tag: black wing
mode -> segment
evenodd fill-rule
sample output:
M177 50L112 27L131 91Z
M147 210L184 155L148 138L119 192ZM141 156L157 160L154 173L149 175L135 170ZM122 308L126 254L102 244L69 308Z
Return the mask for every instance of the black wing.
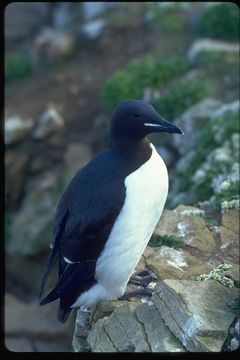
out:
M40 304L43 305L60 297L60 305L58 316L61 321L66 321L71 310L70 307L79 295L91 286L95 281L94 277L96 262L102 250L109 235L113 225L123 205L125 198L125 189L124 180L127 175L133 170L126 161L110 150L106 150L98 154L95 158L76 174L69 186L63 195L59 203L53 228L52 241L53 248L42 281L41 292L42 292L47 276L56 259L59 258L59 279L54 289L41 300ZM68 264L64 259L64 257L72 262Z

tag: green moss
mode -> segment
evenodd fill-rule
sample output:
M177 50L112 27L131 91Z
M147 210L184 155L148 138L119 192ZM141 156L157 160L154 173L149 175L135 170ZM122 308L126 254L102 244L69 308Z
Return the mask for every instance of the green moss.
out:
M31 73L33 69L31 61L29 57L22 55L15 55L13 56L8 58L5 62L5 74L6 80L11 80L20 79L27 76L27 75L31 74Z
M158 88L172 79L184 73L188 68L188 63L181 58L175 57L164 59L151 56L146 56L140 59L132 61L124 68L114 72L112 76L108 78L103 87L101 93L101 98L103 103L107 110L111 111L121 100L141 98L144 93L144 89L148 87L153 88Z
M157 100L153 104L156 109L161 115L167 119L173 119L180 115L188 108L199 101L210 92L205 82L199 80L195 80L181 79L176 82Z
M153 235L150 240L148 244L148 246L153 247L159 247L164 245L169 247L176 248L182 248L186 245L183 242L176 237L171 235L170 236L166 235L162 237Z
M231 2L229 3L223 3L212 6L206 9L202 16L196 25L195 30L198 35L205 36L215 38L230 40L237 40L239 37L239 10L236 4Z
M184 14L181 10L181 3L176 3L178 2L173 3L170 7L163 9L164 8L159 8L159 3L150 2L146 3L146 7L150 20L150 24L153 29L165 31L179 31L183 30L186 26L186 20Z

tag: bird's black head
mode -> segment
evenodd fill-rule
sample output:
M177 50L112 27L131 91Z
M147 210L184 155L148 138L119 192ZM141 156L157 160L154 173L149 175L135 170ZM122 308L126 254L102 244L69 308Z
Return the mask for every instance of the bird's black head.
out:
M182 130L178 127L162 118L155 110L152 105L144 101L140 100L126 100L117 105L113 112L110 127L110 135L112 140L116 140L122 138L127 138L135 140L141 140L148 134L156 132L161 132L176 133L183 134Z

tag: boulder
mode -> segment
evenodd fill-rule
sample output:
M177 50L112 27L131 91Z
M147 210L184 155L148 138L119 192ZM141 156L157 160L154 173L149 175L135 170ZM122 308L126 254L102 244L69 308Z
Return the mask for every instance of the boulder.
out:
M151 270L156 274L158 279L192 279L198 275L212 269L213 265L208 264L208 262L199 259L192 255L187 251L183 249L179 249L177 250L166 246L162 246L159 248L155 248L151 255L146 257L146 264L147 268Z
M238 292L236 288L227 288L216 281L210 280L203 282L184 280L165 280L157 284L156 291L152 297L152 301L158 310L165 323L169 329L180 341L187 350L191 352L220 352L228 334L228 330L235 316L229 306L231 300L237 296Z
M174 211L166 210L164 211L160 220L153 234L160 237L169 236L173 236L182 241L187 245L203 252L210 252L214 250L216 245L215 241L204 220L202 217L203 211L195 207L191 206L185 206L181 205L181 207L177 207Z
M220 101L210 98L205 98L185 111L175 122L184 132L185 137L180 137L173 134L173 143L176 148L180 154L180 155L184 155L188 153L192 149L195 147L199 130L203 127L204 124L215 110L219 109L222 103Z
M32 48L33 60L38 63L41 62L51 62L60 60L70 55L73 49L74 45L74 40L72 35L62 31L50 28L45 27L41 31L36 37L33 42Z
M116 308L112 314L97 321L93 326L87 338L89 344L92 351L97 352L149 352L184 351L184 349L180 342L171 334L160 317L155 307L152 303L134 304L135 305L126 303L121 306Z
M218 41L220 40L206 39L198 39L193 43L188 51L187 56L190 61L195 61L198 55L203 52L227 52L236 53L236 55L239 51L239 44L235 43L236 44L232 44L228 42Z
M222 225L226 228L239 235L239 209L229 209L228 211L223 214L222 215Z
M220 231L221 245L220 247L222 256L228 261L238 264L239 264L239 250L240 252L239 245L239 234L238 234L227 228L223 226L220 226Z
M102 34L105 27L105 21L101 19L97 19L88 22L81 27L80 32L82 34L88 38L89 39L93 40L99 38Z
M32 120L30 119L26 119L24 120L18 116L10 116L5 119L5 145L9 145L20 142L21 141L32 131L34 124Z
M23 200L19 211L13 215L12 225L10 231L10 239L6 250L10 253L17 253L20 255L31 255L41 250L45 250L49 245L51 233L51 229L53 222L59 195L58 187L62 180L57 171L49 171L38 176L29 182L26 187L26 194Z
M54 107L49 107L48 109L43 112L39 119L39 121L38 125L33 134L34 139L45 139L45 138L58 132L64 127L65 122L61 115L58 112Z

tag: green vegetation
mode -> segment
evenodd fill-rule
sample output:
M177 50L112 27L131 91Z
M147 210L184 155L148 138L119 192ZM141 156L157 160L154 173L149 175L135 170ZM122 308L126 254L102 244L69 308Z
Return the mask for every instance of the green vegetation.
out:
M153 235L150 240L148 244L148 246L153 247L159 247L164 245L170 247L177 249L178 248L182 248L186 245L183 242L176 237L172 235L168 236L169 235L161 236L163 237Z
M20 55L15 55L10 57L5 60L5 74L6 80L11 80L20 79L32 73L33 68L30 57L23 55L18 54Z
M157 100L153 104L157 111L164 117L169 120L172 120L176 117L182 114L186 109L199 101L208 94L209 90L205 83L199 80L181 79L176 82Z
M226 287L233 288L235 285L233 280L223 274L226 270L227 271L232 268L232 265L228 264L220 264L220 265L213 269L213 270L206 274L202 274L197 277L197 280L201 281L205 281L210 280L210 279L219 281L220 283Z
M197 196L197 200L202 201L207 200L214 196L215 206L220 207L223 202L237 200L239 196L239 126L238 111L232 111L228 110L219 115L208 120L205 125L199 133L197 139L196 147L189 161L186 159L184 172L185 182L180 185L179 191L193 191Z
M231 2L227 3L217 4L206 9L202 16L199 20L197 24L195 29L197 33L203 37L203 36L221 39L228 40L238 40L239 36L239 10L236 4Z
M184 14L181 10L181 3L176 3L178 2L172 3L170 7L164 8L160 8L158 3L151 2L147 2L146 5L147 10L149 18L150 18L150 25L158 30L160 29L164 31L180 31L184 29L186 25L186 20Z
M146 56L141 59L132 61L124 68L114 72L112 76L108 78L103 87L101 94L102 101L108 111L111 111L117 104L119 102L126 99L141 98L144 93L144 89L148 87L155 89L161 87L169 81L183 74L188 69L189 65L184 59L176 57L168 58L164 59L151 56Z

